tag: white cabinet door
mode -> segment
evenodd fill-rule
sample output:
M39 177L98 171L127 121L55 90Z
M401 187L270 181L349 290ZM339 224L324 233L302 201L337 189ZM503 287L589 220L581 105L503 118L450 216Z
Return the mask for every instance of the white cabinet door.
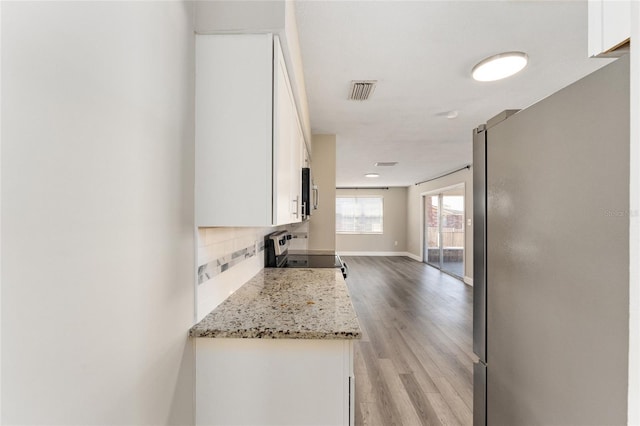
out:
M353 343L349 340L267 339L198 338L195 340L196 360L196 425L259 425L268 426L297 425L324 425L347 426L353 424L353 380Z
M290 90L288 86L286 71L281 53L276 41L274 64L274 168L273 173L275 191L274 198L274 211L275 225L290 223L292 216L291 186L293 177L291 171L291 151L293 147L293 130L291 124L293 112L290 100Z
M602 38L603 46L603 50L608 51L614 49L629 40L630 36L630 30L631 2L622 0L604 0L602 9L603 29Z
M267 226L272 224L272 136L273 38L271 34L244 35L196 35L196 109L195 138L196 173L195 186L196 226Z
M274 215L277 225L301 221L301 187L300 142L301 132L295 103L283 55L277 37L274 43L274 73L275 77L274 86L274 109L275 113L274 120L274 174L275 190Z
M621 46L626 44L630 40L631 19L631 1L627 0L589 0L588 7L588 44L589 56L614 57L622 55L626 51L615 51Z
M196 35L196 174L195 197L197 226L267 226L287 224L301 221L301 181L300 144L301 132L294 98L278 38L270 34L237 34L233 35Z
M294 170L295 176L293 191L293 197L298 201L297 204L299 213L295 218L296 222L302 222L303 213L307 213L302 211L306 206L303 207L302 202L302 168L305 167L305 156L306 148L302 130L297 113L293 120L295 138L294 143L293 160L292 165Z

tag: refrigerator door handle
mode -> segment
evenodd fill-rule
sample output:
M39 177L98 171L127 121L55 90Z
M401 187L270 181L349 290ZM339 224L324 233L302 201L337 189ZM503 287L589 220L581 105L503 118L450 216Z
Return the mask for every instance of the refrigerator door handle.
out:
M483 363L487 363L486 332L486 206L486 146L487 134L485 126L481 126L473 131L473 233L474 240L473 247L474 252L473 261L474 275L473 298L473 350Z

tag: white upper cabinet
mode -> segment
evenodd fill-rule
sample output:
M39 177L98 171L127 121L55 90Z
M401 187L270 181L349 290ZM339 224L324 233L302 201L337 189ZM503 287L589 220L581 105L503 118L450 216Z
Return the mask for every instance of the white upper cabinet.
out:
M196 226L272 226L300 221L301 169L299 138L297 111L278 38L270 34L245 34L217 35L196 35L196 183L195 188Z
M274 59L274 142L277 147L274 158L274 173L276 189L276 204L274 212L277 224L301 222L301 171L303 166L301 160L301 144L304 144L299 123L296 107L284 58L277 37L275 40Z
M291 84L304 137L309 145L311 138L310 122L301 53L300 49L294 1L195 1L195 30L197 34L249 34L272 33L278 37L284 54L288 72L288 76Z
M589 0L588 5L588 53L590 57L613 57L620 56L628 51L628 45L630 38L630 33L631 23L630 19L631 13L631 0Z

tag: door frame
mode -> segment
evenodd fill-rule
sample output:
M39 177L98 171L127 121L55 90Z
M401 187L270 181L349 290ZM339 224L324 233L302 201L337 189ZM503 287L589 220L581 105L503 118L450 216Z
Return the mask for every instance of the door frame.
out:
M426 262L425 259L426 254L424 250L425 216L424 218L425 213L424 209L425 203L425 197L442 193L452 189L457 189L462 188L464 200L463 227L464 241L466 242L467 211L466 206L467 199L466 184L465 182L462 182L432 190L419 193L421 201L420 206L420 257L425 264L432 266L432 265ZM467 248L465 243L464 249L463 262L463 272L461 277L448 273L440 268L438 268L439 270L463 281L465 281L466 264L466 252ZM442 263L442 259L440 259L440 263ZM441 223L439 223L439 224L441 228Z

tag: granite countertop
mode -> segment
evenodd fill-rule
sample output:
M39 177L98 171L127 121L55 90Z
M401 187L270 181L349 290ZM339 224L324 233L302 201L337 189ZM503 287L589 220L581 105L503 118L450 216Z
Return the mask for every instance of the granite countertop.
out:
M190 337L227 338L275 338L298 339L357 339L361 337L361 331L341 270L336 268L319 269L311 268L265 268L230 296L190 330Z

